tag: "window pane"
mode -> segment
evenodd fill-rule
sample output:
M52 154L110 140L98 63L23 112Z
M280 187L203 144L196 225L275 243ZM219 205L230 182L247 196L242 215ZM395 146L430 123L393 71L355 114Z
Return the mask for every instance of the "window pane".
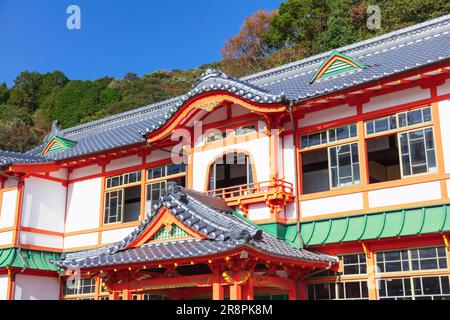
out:
M419 124L423 122L422 115L422 111L420 110L416 110L408 112L408 125L412 125Z

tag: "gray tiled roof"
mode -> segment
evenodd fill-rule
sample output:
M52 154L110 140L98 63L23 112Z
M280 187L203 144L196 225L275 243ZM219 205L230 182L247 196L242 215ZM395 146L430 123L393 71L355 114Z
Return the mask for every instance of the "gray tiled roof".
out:
M23 153L8 151L0 150L0 167L14 163L21 164L30 163L34 163L38 162L45 161L43 158L36 156L30 155Z
M240 248L249 247L261 252L274 256L293 259L301 261L321 263L325 265L332 265L338 262L337 258L320 253L316 253L301 249L293 248L284 241L264 232L259 228L231 214L229 209L223 200L211 197L170 184L167 193L161 199L161 204L149 215L145 221L128 236L117 244L92 251L77 252L63 256L61 261L52 262L60 267L71 267L86 268L102 266L138 263L200 257L206 257L214 254L223 253ZM128 245L136 239L149 228L156 217L163 208L167 208L180 222L192 229L206 236L206 239L191 239L170 241L163 243L150 243L136 248L126 249Z
M183 96L64 130L60 132L62 137L79 142L74 148L45 156L45 161L54 161L92 154L116 148L145 142L143 135L159 128L187 101L197 95L212 91L229 91L252 101L264 104L298 102L366 83L449 59L450 55L450 15L445 16L348 46L336 49L340 52L356 59L368 67L368 69L356 70L321 79L310 85L310 80L319 67L329 56L330 51L273 69L239 79L234 78L215 70L208 70L195 85L193 89ZM40 157L32 158L33 154L37 156L45 145L25 153L28 159L38 162L43 161ZM0 162L5 164L10 161L25 161L24 157L11 160L0 153Z

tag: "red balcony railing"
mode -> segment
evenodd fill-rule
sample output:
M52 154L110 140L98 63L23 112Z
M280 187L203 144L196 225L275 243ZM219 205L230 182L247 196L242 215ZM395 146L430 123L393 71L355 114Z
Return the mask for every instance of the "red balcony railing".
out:
M227 188L212 190L207 192L208 195L220 197L228 201L237 198L250 198L254 196L258 196L264 194L269 194L282 193L292 195L294 194L294 188L292 183L282 180L276 179L272 179L274 180L242 185L229 187Z

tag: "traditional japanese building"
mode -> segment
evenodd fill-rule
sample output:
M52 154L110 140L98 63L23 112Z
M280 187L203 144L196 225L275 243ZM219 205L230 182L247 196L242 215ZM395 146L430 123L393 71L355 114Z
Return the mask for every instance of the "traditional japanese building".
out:
M328 299L450 299L450 19L449 15L240 79L212 69L205 72L191 90L183 96L68 129L61 129L56 122L40 146L25 153L0 151L0 299L89 299L104 300L199 299L238 300L271 299L313 300Z

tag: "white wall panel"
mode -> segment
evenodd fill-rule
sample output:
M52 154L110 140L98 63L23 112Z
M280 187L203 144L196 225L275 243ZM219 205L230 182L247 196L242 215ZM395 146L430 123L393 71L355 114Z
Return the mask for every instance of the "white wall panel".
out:
M363 107L363 112L367 113L375 111L386 108L392 107L425 99L430 98L431 94L429 89L413 88L408 89L392 93L378 96L371 99L369 103L365 104Z
M68 169L61 169L55 172L52 172L51 171L50 176L53 177L61 179L66 180L68 179Z
M411 203L441 199L440 182L431 182L429 183L425 183L378 190L369 192L369 206L372 208L396 205Z
M301 202L301 217L305 218L323 215L328 214L344 212L363 209L363 193L356 193L354 194L345 195L339 196L329 197L321 199L309 200Z
M100 205L103 198L101 194L101 178L97 178L95 179L82 181L69 185L68 196L68 204L66 222L66 232L71 232L99 228L100 218Z
M285 180L293 184L294 190L295 188L295 182L296 178L295 171L295 152L293 142L293 135L289 135L284 137L284 147L283 151L284 155L283 154L284 159L283 166L284 166L283 171Z
M439 114L441 131L443 151L444 155L445 172L450 174L450 101L440 101L439 104Z
M6 228L13 227L16 214L16 210L18 190L11 190L3 193L3 196L1 204L0 217L0 229Z
M8 282L9 280L7 275L0 275L0 301L3 301L7 299Z
M130 167L137 166L142 164L142 158L136 155L132 156L131 156L111 161L106 167L106 171L108 172L122 169Z
M22 214L22 226L27 227L60 232L64 232L64 221L66 202L66 188L60 183L31 177L33 178L25 179L24 196Z
M347 105L343 105L311 113L307 113L303 119L298 120L298 124L300 128L322 123L324 123L335 120L349 117L357 115L356 107L351 107Z
M13 237L14 233L11 231L7 232L0 233L0 246L3 245L9 245L13 243Z
M65 237L64 242L64 249L69 250L75 248L86 247L91 246L98 245L98 234L97 232L95 233L84 234L78 235Z
M42 277L17 274L15 279L14 296L14 300L59 300L59 290L60 286L57 277Z
M62 237L51 235L34 233L21 231L20 234L20 243L24 245L31 245L49 248L63 249L63 237Z
M262 220L271 218L271 214L269 209L267 205L263 203L264 204L258 204L250 206L249 205L248 218L253 221L258 220Z
M438 92L438 95L441 95L450 94L450 79L448 79L445 83L444 85L440 86L437 88Z
M135 228L124 228L126 229L121 229L108 231L104 231L102 234L102 244L109 244L118 242L122 240L130 234Z
M100 166L96 165L90 165L92 166L87 166L82 168L76 169L71 173L70 172L69 179L72 180L77 179L94 175L99 174L102 172L102 168Z

